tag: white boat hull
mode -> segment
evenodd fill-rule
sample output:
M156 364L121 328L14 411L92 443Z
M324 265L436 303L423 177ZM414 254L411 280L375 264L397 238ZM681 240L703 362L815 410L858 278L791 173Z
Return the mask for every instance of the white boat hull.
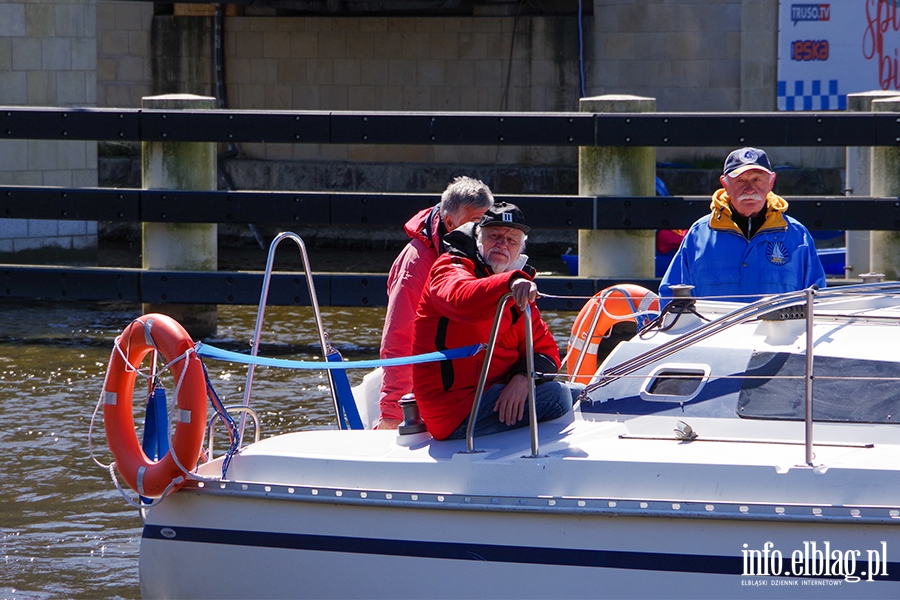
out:
M761 585L767 586L765 597L897 598L900 593L900 563L883 549L900 548L900 529L894 526L750 519L619 516L577 506L555 514L509 510L480 510L458 506L439 509L371 506L326 500L285 500L179 492L146 524L141 549L141 587L144 598L298 598L401 598L598 597L621 598L759 598ZM824 572L825 565L815 554L827 548L830 552L829 568L839 561L842 573L862 578L854 584L842 577L803 577ZM744 549L769 550L769 560L745 561ZM796 551L804 558L794 565L790 555ZM792 575L798 564L801 576ZM779 577L765 576L778 570Z
M816 421L807 428L803 419L804 385L813 379L803 369L807 330L804 319L758 320L738 324L721 338L703 340L610 380L570 415L538 426L539 452L533 457L527 428L475 439L476 453L467 453L465 441L435 441L425 434L401 436L389 431L306 431L269 438L240 450L222 481L221 459L200 466L195 480L147 512L140 557L141 590L146 598L383 598L533 598L580 597L637 598L900 598L900 416L900 346L894 343L900 311L889 298L864 296L843 302L838 295L812 329L816 355ZM620 365L703 325L688 315L675 328L619 345L607 364Z

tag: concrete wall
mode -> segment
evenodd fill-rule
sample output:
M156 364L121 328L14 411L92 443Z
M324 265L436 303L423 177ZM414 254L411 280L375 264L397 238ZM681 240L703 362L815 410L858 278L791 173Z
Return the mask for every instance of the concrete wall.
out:
M573 17L529 16L516 20L512 17L298 17L282 18L239 17L226 19L225 53L229 104L236 108L385 111L577 111L578 87L576 23ZM535 147L491 147L307 145L273 145L245 145L247 156L278 160L313 160L378 162L387 159L416 163L525 164L574 164L575 149Z
M283 17L263 8L245 16L225 18L225 65L229 106L237 109L558 111L577 110L578 82L577 18L573 15L473 16L331 16ZM621 93L655 97L658 111L767 111L776 109L777 0L593 0L593 14L584 16L586 95ZM139 95L150 93L152 69L177 63L176 56L156 57L155 68L150 57L151 36L164 37L207 18L195 17L151 16L151 3L105 1L98 2L98 102L103 106L139 106ZM433 164L575 165L575 153L569 149L549 148L244 145L244 157L264 160L381 162L385 160ZM775 163L827 168L842 166L842 148L789 149L769 149ZM201 74L182 78L181 89L152 90L156 93L176 91L210 94L209 54L181 65L182 72ZM682 162L723 156L727 148L662 148L658 160Z
M104 107L140 108L142 97L152 95L150 32L153 14L153 2L110 2L99 0L96 5L97 33L97 69L96 73L97 105Z
M629 94L657 98L657 111L731 111L739 109L741 96L741 16L742 0L688 0L681 2L634 0L594 0L593 30L595 49L590 71L590 96L606 94ZM771 91L771 109L775 106L774 80Z
M30 0L22 2L0 0L0 105L67 106L93 106L96 102L96 0ZM70 141L0 140L0 183L7 185L78 186L97 186L97 142ZM74 256L84 257L96 252L96 223L10 220L0 218L0 255L27 252L39 259L40 249L57 250L79 250Z
M632 94L657 98L658 112L726 111L776 111L778 0L595 0L592 32L594 47L589 74L589 95ZM833 168L843 166L843 148L767 148L773 163L801 167ZM658 161L684 162L710 157L723 159L729 148L658 148Z

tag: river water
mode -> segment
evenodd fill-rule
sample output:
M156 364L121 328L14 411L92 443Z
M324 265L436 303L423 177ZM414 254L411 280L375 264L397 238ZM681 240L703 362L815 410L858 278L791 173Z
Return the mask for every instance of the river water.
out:
M0 301L0 598L138 598L138 556L141 532L139 513L122 499L106 472L89 455L89 429L115 336L141 311L138 305L102 303L21 303ZM263 437L303 428L331 428L335 422L326 378L321 372L260 368L255 372L252 405L261 415ZM308 308L268 307L259 355L308 360L318 359L317 333ZM348 360L377 358L384 308L324 308L323 319L331 341ZM226 349L247 350L255 327L256 307L221 306L217 336L204 341ZM205 359L212 383L225 404L240 404L247 366ZM563 347L576 313L546 311L543 315ZM101 423L97 422L93 438L96 458L106 465L111 461ZM348 371L352 385L360 381L365 372Z

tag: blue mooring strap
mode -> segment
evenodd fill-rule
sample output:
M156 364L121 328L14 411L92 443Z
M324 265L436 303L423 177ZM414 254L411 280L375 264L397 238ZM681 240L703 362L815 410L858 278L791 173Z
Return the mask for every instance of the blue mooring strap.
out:
M343 416L339 415L339 426L341 430L347 428L355 430L360 430L364 429L352 391L346 370L329 372L333 383L340 410ZM337 363L342 362L342 356L338 350L332 348L330 353L327 354L327 361Z
M483 344L478 344L454 349L398 358L336 362L314 361L301 361L260 357L225 350L206 344L198 342L196 346L196 352L198 356L245 364L250 364L295 369L315 369L342 370L358 368L363 369L449 360L473 356L483 349Z
M208 374L208 371L205 364L201 361L207 388L207 397L210 401L215 412L221 419L229 435L229 446L224 456L222 464L222 479L226 478L228 469L231 461L240 446L239 431L238 427L234 420L228 412L214 388Z

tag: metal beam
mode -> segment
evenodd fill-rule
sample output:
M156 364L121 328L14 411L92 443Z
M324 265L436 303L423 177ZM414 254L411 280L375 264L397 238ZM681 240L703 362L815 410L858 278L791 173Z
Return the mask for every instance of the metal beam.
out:
M356 144L596 146L715 147L726 146L895 146L900 145L900 119L896 113L798 112L782 113L574 113L361 112L216 110L168 111L132 109L1 107L0 112L0 139L53 139L151 141L197 141L220 142Z
M141 222L141 202L142 190L105 188L68 188L46 187L0 186L0 217L18 219L40 219Z
M0 139L100 140L113 141L141 141L141 115L139 110L129 109L61 108L27 107L8 107L0 107Z
M191 223L244 223L290 225L361 226L396 226L420 209L433 205L440 197L436 194L313 192L124 190L107 188L67 188L0 186L0 218ZM709 196L623 197L496 195L497 199L512 202L520 206L535 229L598 229L625 230L686 228L709 211ZM894 197L788 196L789 214L813 230L900 230L900 199Z
M198 272L148 271L140 269L9 265L0 265L0 298L87 301L118 301L138 303L175 303L237 305L258 305L263 277L263 272ZM381 307L386 305L386 274L350 273L314 273L314 281L321 306ZM611 280L553 276L536 278L542 293L561 296L566 298L542 298L539 303L542 308L554 310L579 310L586 298L609 286L624 282ZM272 278L268 299L269 305L305 306L310 304L303 272L275 272ZM660 281L654 279L631 281L650 289L656 289Z

